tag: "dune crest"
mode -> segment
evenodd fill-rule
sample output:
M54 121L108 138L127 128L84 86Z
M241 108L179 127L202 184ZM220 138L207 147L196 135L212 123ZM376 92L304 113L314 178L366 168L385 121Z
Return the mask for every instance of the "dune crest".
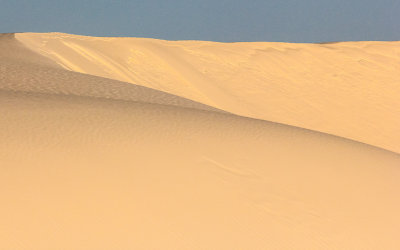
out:
M107 38L89 37L57 33L36 34L32 33L16 34L17 39L29 48L47 57L67 69L78 72L105 77L149 87L184 97L230 112L244 116L277 122L319 131L363 142L400 153L400 94L400 42L343 42L327 44L258 43L223 43L196 41L168 41L140 38Z
M128 83L80 73L67 71L49 59L28 49L16 39L14 34L0 34L0 90L21 91L29 93L41 93L61 95L69 95L90 97L159 104L176 106L221 112L223 111L185 98L146 87Z

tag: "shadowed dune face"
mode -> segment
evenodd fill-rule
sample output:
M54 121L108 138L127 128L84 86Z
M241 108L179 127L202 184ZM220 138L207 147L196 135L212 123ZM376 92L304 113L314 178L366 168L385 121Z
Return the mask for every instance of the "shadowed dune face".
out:
M2 65L7 64L16 64L21 65L31 64L45 66L55 68L53 67L59 68L63 68L55 62L50 59L35 52L25 46L16 39L14 33L5 33L0 35L0 59Z
M61 53L67 62L75 58L80 66L103 70L97 63L123 64L125 54L117 49L113 55L105 50L115 41L129 48L136 39L93 38L71 36L63 34L40 35L26 34L34 42L28 47L36 49L40 40L43 51L32 52L10 34L0 36L0 200L0 248L9 249L277 249L397 249L400 243L398 236L400 229L400 198L399 194L400 164L399 154L358 142L300 128L234 115L197 102L164 92L133 84L63 69L45 47L78 41L81 53L89 57L86 46L97 55L91 66L72 50L68 52L52 48L53 53ZM247 94L236 95L236 85L225 86L213 85L181 88L178 81L176 89L195 100L210 104L202 95L233 111ZM215 43L201 42L177 42L170 44L180 51L191 43L196 48L202 44L212 50ZM148 43L161 43L151 53L163 55L164 44L169 42L138 39L146 48ZM258 44L238 44L243 49L223 52L242 57L241 50ZM134 67L150 76L153 68L143 60L143 68ZM154 88L168 88L161 79L154 78ZM384 138L391 131L390 123L387 130L382 130L382 135L369 138ZM258 104L251 109L245 105L241 106L243 112L257 111ZM378 120L376 127L384 127L384 121ZM180 61L177 55L167 59ZM306 109L301 114L309 118ZM97 61L100 51L102 60ZM275 106L286 110L286 106Z
M84 74L66 71L54 62L28 49L15 39L13 34L2 34L0 38L0 89L6 90L53 94L82 96L111 99L171 105L221 112L223 111L188 99L145 87L127 83Z
M28 47L69 70L105 77L149 87L191 99L223 110L245 116L297 126L344 137L381 147L396 152L400 152L400 97L400 42L343 42L328 44L247 43L223 43L192 41L166 41L138 38L108 38L86 37L59 33L41 34L25 33L17 35L17 39Z

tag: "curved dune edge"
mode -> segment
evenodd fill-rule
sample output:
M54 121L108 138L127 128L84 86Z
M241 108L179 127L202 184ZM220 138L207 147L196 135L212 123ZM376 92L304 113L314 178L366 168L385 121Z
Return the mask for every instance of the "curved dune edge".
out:
M66 69L74 71L123 81L149 87L197 101L239 115L282 123L340 136L384 148L396 152L400 152L400 100L399 96L400 90L400 42L347 42L323 44L255 43L223 43L196 41L168 41L140 38L105 38L81 36L59 33L22 33L16 35L17 39L30 49L50 59Z
M0 34L0 89L4 90L64 95L85 96L90 97L111 99L169 105L220 112L224 111L178 96L153 89L128 83L75 72L67 71L59 66L54 62L28 49L22 44L16 40L14 34Z
M278 249L395 249L400 243L396 234L400 229L400 199L398 195L400 172L400 155L360 143L297 128L225 114L181 107L74 96L58 96L47 94L0 91L0 157L2 167L0 177L0 196L3 202L0 211L1 247L7 249L57 249L61 248L86 249L259 249L264 247Z

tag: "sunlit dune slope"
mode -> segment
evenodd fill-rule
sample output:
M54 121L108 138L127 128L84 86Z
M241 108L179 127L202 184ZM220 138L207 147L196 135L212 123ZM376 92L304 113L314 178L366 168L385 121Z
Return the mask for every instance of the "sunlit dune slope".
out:
M400 63L400 42L349 42L321 44L257 43L221 43L197 41L167 41L139 38L100 38L54 33L42 34L24 33L15 35L24 45L69 70L110 78L145 86L181 96L240 115L288 124L345 137L394 151L400 153Z
M251 107L240 103L246 96L246 87L241 92L233 86L231 92L227 91L229 80L224 87L198 80L195 86L179 87L182 82L177 82L176 92L171 81L171 92L190 98L195 101L157 90L167 88L169 67L164 80L155 78L153 89L121 81L63 69L53 57L28 48L11 34L0 35L0 201L0 249L389 249L398 249L400 225L400 183L400 155L374 146L331 135L291 126L239 116L199 103L203 102L230 111L240 110L247 116L266 103L255 104ZM49 34L60 38L49 39L48 45L57 45L51 53L61 53L75 58L82 68L88 65L95 70L106 70L96 62L123 63L126 55L115 46L115 53L108 49L111 44L120 40L81 37L61 38L69 35ZM360 131L374 131L381 127L381 134L369 134L369 139L384 139L389 132L396 136L391 123L385 124L397 113L393 111L390 117L374 121L375 128L368 123L360 124ZM66 54L63 39L71 39L71 43L81 42L87 57L87 45L94 54L106 57L91 63L72 50ZM126 48L132 47L131 42L160 43L160 55L171 46L168 42L138 39L127 39ZM297 117L305 124L310 116L306 106L299 105ZM179 52L190 42L176 42ZM154 67L149 65L148 72L142 74L151 77ZM166 58L179 61L178 54ZM369 110L359 110L367 114L378 115ZM286 109L283 103L275 109ZM335 123L327 123L334 129ZM196 46L202 42L191 42ZM322 118L316 115L314 121Z
M397 249L400 243L398 236L400 229L400 198L398 194L400 174L400 159L399 155L364 144L297 128L220 113L174 106L76 96L0 91L0 155L1 163L0 186L0 229L1 233L0 248L7 249L293 249Z

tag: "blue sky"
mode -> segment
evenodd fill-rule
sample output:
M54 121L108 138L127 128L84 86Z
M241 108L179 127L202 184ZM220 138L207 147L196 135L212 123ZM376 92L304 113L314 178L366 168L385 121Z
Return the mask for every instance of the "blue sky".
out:
M243 41L319 42L338 41L377 40L400 40L400 0L253 0L106 0L0 0L0 33L11 32L49 32L53 31L94 36L120 36L147 37L174 40L207 40L228 42Z

